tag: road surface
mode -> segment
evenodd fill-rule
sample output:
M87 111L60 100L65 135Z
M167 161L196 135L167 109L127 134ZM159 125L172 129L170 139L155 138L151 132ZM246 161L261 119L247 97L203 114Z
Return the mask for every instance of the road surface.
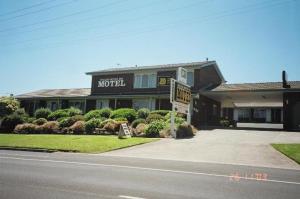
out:
M69 199L82 198L119 198L136 199L145 198L149 199L160 198L166 199L171 198L210 198L217 199L222 198L231 199L252 198L250 199L262 198L266 199L297 198L300 194L300 170L295 170L242 166L226 164L199 163L191 162L134 158L101 156L97 155L62 153L46 153L11 151L2 150L0 153L0 199L22 199L65 198Z

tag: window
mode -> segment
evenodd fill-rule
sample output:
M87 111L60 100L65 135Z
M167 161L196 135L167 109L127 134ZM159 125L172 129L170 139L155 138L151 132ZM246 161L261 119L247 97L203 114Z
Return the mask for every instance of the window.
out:
M139 110L137 109L143 108L147 108L151 110L154 110L155 108L155 100L153 99L133 99L133 108Z
M97 109L108 108L109 108L109 101L105 99L101 99L103 100L97 100L96 107Z
M134 88L155 88L156 86L156 74L152 73L150 74L137 74L135 75L134 84Z
M240 122L245 121L249 121L250 119L250 109L238 109L238 119Z
M194 72L193 71L189 71L188 73L187 71L187 83L189 86L193 86L194 84Z
M83 111L84 111L84 101L70 101L69 103L69 107L72 107L77 108Z
M48 108L52 111L54 111L58 109L58 102L56 101L48 101L47 104L47 108Z

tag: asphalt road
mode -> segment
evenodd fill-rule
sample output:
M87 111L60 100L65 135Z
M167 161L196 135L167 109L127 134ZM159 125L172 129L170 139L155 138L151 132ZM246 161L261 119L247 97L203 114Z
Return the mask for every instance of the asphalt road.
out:
M270 198L274 199L279 198L298 198L300 194L300 170L293 170L243 166L224 164L199 163L191 162L147 159L103 156L99 155L56 153L44 153L13 151L3 151L0 151L0 198L7 199L36 199L66 198L70 199L81 198L127 198L131 199L146 198L161 198L165 199L172 198L211 198L215 199L222 198L226 199L245 198L249 198L253 199L260 198Z

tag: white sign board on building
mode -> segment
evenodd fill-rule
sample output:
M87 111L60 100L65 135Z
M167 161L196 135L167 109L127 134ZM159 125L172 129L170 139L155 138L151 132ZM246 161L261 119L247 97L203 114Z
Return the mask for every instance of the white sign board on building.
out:
M187 84L187 70L181 67L179 67L177 73L177 80L182 83Z

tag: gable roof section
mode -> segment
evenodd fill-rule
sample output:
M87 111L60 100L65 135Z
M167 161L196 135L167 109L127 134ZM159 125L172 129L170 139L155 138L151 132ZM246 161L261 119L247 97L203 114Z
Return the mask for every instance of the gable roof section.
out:
M91 93L91 89L89 88L76 88L74 89L45 89L27 93L14 96L18 99L27 98L49 98L54 97L52 98L59 97L82 97L89 96Z
M213 92L217 92L236 91L255 91L274 90L284 90L286 89L282 87L282 82L264 82L262 83L250 83L232 84L222 84L219 86L211 90ZM300 81L289 81L288 84L292 86L291 87L290 89L300 89Z
M214 67L216 70L222 81L223 82L225 82L225 80L216 62L217 61L204 61L200 62L191 62L187 63L167 64L162 65L142 66L129 67L117 68L112 68L95 71L85 73L88 75L98 75L111 74L115 74L125 72L131 72L145 70L165 70L176 69L180 67L196 68L200 68L208 66L214 66Z

